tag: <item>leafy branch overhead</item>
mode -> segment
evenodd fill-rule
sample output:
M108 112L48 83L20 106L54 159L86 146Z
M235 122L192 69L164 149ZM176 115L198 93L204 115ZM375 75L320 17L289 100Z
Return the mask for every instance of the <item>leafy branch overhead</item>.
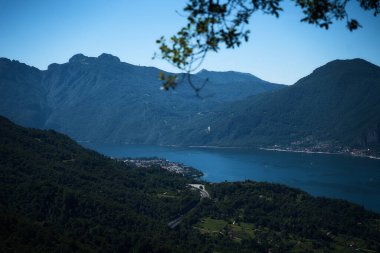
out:
M242 42L248 42L250 31L248 25L251 17L254 12L260 11L266 14L278 17L283 10L281 6L282 0L190 0L184 9L184 12L187 17L187 25L169 39L161 37L158 41L161 57L188 75L198 69L209 51L217 52L223 45L227 48L232 48L239 47ZM357 20L350 18L346 10L349 0L294 0L294 4L301 9L304 15L301 21L318 26L322 28L329 29L330 25L335 21L345 21L349 30L352 31L358 29L361 25ZM375 17L380 13L380 0L359 0L360 7L365 10L371 11ZM167 76L160 76L164 83L163 89L175 88L177 83L175 77Z

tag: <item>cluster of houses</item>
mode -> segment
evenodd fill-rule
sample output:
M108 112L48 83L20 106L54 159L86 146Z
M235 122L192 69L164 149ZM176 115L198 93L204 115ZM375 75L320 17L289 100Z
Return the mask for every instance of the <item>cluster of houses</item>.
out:
M357 149L344 146L334 145L330 143L326 142L322 143L322 142L316 144L312 146L308 146L302 147L303 142L301 141L291 142L291 146L274 145L268 148L259 148L264 150L285 151L294 152L313 153L317 153L340 154L346 154L359 157L367 157L369 158L380 159L380 152L375 150L368 149Z
M198 170L180 163L158 158L146 159L141 158L141 159L134 158L132 159L124 159L122 160L126 163L132 164L140 168L145 168L158 167L161 169L169 171L169 172L191 177L198 178L204 175L203 174L203 173Z

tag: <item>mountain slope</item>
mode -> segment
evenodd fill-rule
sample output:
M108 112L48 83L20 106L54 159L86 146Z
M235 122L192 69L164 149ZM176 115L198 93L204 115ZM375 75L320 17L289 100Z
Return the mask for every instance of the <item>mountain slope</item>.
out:
M199 195L186 188L186 183L192 182L185 178L154 169L141 170L110 159L92 151L83 148L67 137L52 131L44 131L24 128L16 125L0 116L0 247L7 252L155 252L160 250L190 252L175 245L172 240L173 233L167 226L167 222L174 217L188 204L199 199ZM164 192L176 193L176 197L166 199L159 196Z
M237 102L217 112L213 117L199 118L192 127L186 128L173 139L182 139L184 144L224 145L231 146L290 145L301 147L309 146L318 146L328 148L334 146L367 147L380 147L380 68L363 60L355 59L353 60L337 60L329 63L317 69L311 74L291 86L275 92L258 95L248 98L241 102ZM211 132L205 131L210 126Z
M4 59L0 59L0 89L5 91L0 94L0 113L9 117L22 125L43 128L51 128L65 133L76 139L109 142L158 143L164 135L176 130L179 124L191 122L191 117L198 114L206 114L227 101L236 101L258 93L280 89L282 85L271 84L249 75L240 73L229 73L230 76L249 76L243 79L239 78L239 84L235 87L233 81L227 83L212 79L202 91L201 95L208 99L200 99L196 97L194 91L185 83L180 83L177 90L165 92L159 90L161 84L158 78L160 70L152 67L141 67L121 62L117 57L107 54L103 54L98 57L89 57L79 54L74 56L66 64L51 64L46 71L41 71L17 62ZM192 77L195 83L205 82L202 76L196 75ZM224 73L212 72L215 77Z
M89 57L79 54L72 57L68 63L50 65L47 71L41 71L23 64L5 59L0 59L0 102L0 112L23 125L44 128L51 128L65 133L78 140L86 140L104 142L146 143L163 144L283 147L297 149L310 148L315 151L332 151L358 148L380 149L380 80L379 67L360 59L333 61L317 69L311 74L289 87L269 83L249 74L234 72L215 72L203 70L191 77L195 83L208 82L202 93L205 99L195 98L194 91L185 83L180 83L178 90L166 92L159 91L160 82L157 78L160 70L148 67L141 67L123 63L115 56L104 54L98 57Z
M245 94L249 96L266 92L277 90L284 87L286 87L278 84L269 83L251 74L232 71L222 72L209 71L205 70L201 70L194 76L206 80L208 80L208 84L205 88L205 93L211 94L215 94L219 97L225 101L234 101L243 99ZM255 85L255 94L252 94L252 88L246 83L251 83Z
M42 126L47 112L47 103L45 97L46 91L44 87L40 85L42 80L42 72L37 69L15 61L11 61L4 58L0 58L0 107L1 114L6 116L24 125L36 127Z
M67 137L54 131L28 129L15 125L5 118L0 117L0 246L3 252L171 252L269 252L329 252L351 252L358 248L367 252L377 252L380 248L379 215L365 210L360 206L340 200L313 197L304 192L281 185L248 181L242 182L214 184L204 183L212 199L200 199L199 193L186 186L193 180L163 170L159 167L139 168L116 161L89 150L83 148ZM184 214L183 221L173 230L166 225L179 214L189 210L189 206L194 208Z

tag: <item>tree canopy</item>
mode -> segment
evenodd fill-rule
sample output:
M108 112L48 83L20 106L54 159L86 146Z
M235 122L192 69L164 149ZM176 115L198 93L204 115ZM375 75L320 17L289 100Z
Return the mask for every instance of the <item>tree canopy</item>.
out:
M250 32L249 26L250 18L255 12L261 12L265 14L272 15L278 18L283 10L282 6L283 0L189 0L187 4L184 8L184 12L187 19L187 24L169 39L162 37L157 40L160 51L160 56L183 72L189 74L197 70L209 51L218 52L221 47L232 48L239 47L243 42L247 42L249 38ZM302 10L304 16L301 21L327 29L336 21L345 21L348 30L352 31L361 27L360 23L355 19L351 18L346 9L349 0L293 0L294 4ZM360 7L376 16L380 13L380 0L358 0ZM163 87L166 91L171 88L175 88L178 81L176 76L165 76L163 73L159 78L164 81ZM197 94L204 84L197 86L192 83L188 75L189 84L196 90Z

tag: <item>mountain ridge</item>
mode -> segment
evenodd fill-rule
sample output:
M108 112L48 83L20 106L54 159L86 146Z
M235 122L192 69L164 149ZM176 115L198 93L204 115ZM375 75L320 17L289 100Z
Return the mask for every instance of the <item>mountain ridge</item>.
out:
M65 133L78 140L87 140L111 142L151 143L158 142L163 135L172 131L183 122L191 122L190 118L198 114L205 114L209 113L226 102L239 100L252 94L279 89L284 86L256 80L250 77L238 83L240 88L245 90L241 93L233 86L229 84L210 81L200 94L208 98L202 100L196 97L194 92L184 81L178 84L179 88L165 92L159 90L161 83L158 79L161 70L153 67L142 67L122 62L117 57L107 54L102 54L97 57L88 57L81 54L76 54L66 63L49 65L48 69L43 71L23 65L24 71L31 70L37 77L31 79L29 87L21 85L29 80L17 80L19 62L3 61L15 69L6 75L14 76L15 82L21 81L20 90L13 89L4 75L0 77L1 88L10 90L9 96L2 98L5 93L0 94L0 113L25 126L31 126L41 128L51 128ZM205 80L195 75L191 77L194 82L201 83Z
M184 145L249 146L269 148L283 148L297 150L332 152L345 150L350 153L353 149L380 149L380 103L379 99L380 67L361 59L334 60L316 69L310 74L290 86L274 85L249 74L230 71L226 72L201 71L191 77L195 83L209 81L202 92L208 99L198 99L187 83L179 83L179 89L160 93L159 69L151 67L141 67L121 62L117 57L107 54L91 58L79 53L70 58L69 62L61 64L51 64L45 72L18 62L4 59L0 61L0 86L2 99L0 103L0 113L26 126L55 129L79 140L103 142L117 142L141 144Z
M197 123L201 128L192 129L186 128L180 136L184 143L198 142L205 145L266 146L281 146L301 150L307 146L312 147L314 151L333 151L356 147L361 148L372 147L377 149L380 145L380 96L380 67L360 59L332 61L317 69L307 76L301 79L293 85L277 91L257 95L235 103L230 107L219 111L214 118L199 119ZM211 134L203 130L210 126L212 130Z

